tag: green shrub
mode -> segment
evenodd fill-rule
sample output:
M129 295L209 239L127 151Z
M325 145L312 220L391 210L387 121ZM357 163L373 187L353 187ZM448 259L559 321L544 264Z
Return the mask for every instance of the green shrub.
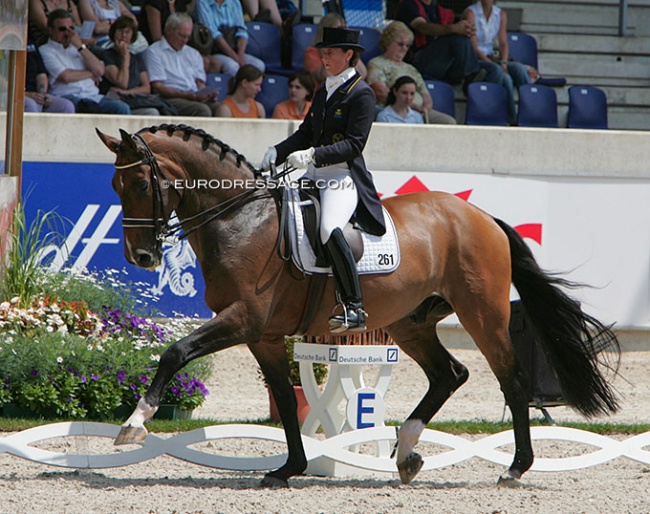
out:
M9 234L11 249L0 273L0 408L6 403L16 403L40 416L97 419L110 418L117 407L124 405L132 408L146 391L158 367L159 359L169 342L186 334L192 328L191 324L177 321L162 325L145 316L148 306L134 299L141 296L132 285L120 282L117 271L92 273L69 270L53 272L42 266L40 260L43 248L48 244L62 239L53 228L56 218L53 214L39 212L31 225L27 226L23 208L15 211L13 234ZM211 359L203 358L191 362L173 379L161 402L177 404L183 409L192 410L203 403L208 392L203 383L210 375Z
M8 302L0 303L0 404L14 402L40 415L77 418L104 419L111 416L114 410L121 405L134 407L153 379L161 354L172 337L178 337L182 334L143 317L123 311L104 309L101 316L80 307L84 303L76 302L74 309L64 302L48 303L41 299L33 308L21 308ZM183 409L192 410L202 404L208 392L202 382L210 376L210 358L195 360L173 379L161 402L177 404Z

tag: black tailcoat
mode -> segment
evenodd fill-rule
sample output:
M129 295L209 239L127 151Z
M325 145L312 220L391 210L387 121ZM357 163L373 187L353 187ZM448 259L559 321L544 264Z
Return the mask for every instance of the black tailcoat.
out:
M364 231L376 235L383 235L386 229L380 200L377 194L371 174L366 167L362 152L366 144L375 115L375 94L357 72L353 77L337 89L328 101L325 83L321 84L314 97L311 108L296 133L277 145L277 164L283 163L291 152L315 147L314 161L317 168L347 161L359 198L359 202L355 214L355 221Z

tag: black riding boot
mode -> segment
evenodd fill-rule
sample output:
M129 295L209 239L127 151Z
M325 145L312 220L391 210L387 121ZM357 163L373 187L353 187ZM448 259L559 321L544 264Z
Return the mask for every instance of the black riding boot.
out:
M341 230L337 228L332 233L325 246L328 252L336 285L344 307L343 313L334 315L329 319L331 333L339 333L347 330L354 331L366 331L366 313L363 309L359 279L355 261L351 250Z

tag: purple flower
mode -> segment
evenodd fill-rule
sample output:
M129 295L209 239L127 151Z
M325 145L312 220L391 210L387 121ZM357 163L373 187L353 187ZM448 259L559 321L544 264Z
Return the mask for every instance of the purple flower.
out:
M33 377L37 377L38 375L38 371L36 369L32 369L30 372L30 375Z
M100 378L99 377L98 375L93 373L92 375L91 373L91 380L96 381Z
M87 379L85 375L82 375L80 380L82 384L87 382Z
M123 385L126 376L126 372L122 370L118 372L117 379L120 385Z
M146 384L147 384L149 380L147 376L144 374L142 374L139 379L141 383Z

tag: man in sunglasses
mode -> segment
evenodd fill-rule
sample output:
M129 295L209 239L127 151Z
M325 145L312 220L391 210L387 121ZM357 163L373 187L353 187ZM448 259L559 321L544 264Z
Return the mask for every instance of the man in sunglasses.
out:
M98 86L104 73L104 63L94 55L90 49L82 41L75 29L71 15L67 10L57 9L48 14L48 24L50 37L47 43L39 48L45 67L48 72L50 84L50 91L54 95L63 97L73 102L78 112L94 112L114 114L131 114L129 106L124 102L108 98L100 94Z

